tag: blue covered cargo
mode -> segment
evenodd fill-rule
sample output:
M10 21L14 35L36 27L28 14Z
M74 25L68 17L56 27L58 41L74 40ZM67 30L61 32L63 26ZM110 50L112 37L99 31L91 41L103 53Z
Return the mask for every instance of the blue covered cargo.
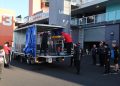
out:
M29 54L33 56L34 57L36 57L36 27L34 26L32 26L28 28L26 32L26 39L25 48L23 50L25 54Z

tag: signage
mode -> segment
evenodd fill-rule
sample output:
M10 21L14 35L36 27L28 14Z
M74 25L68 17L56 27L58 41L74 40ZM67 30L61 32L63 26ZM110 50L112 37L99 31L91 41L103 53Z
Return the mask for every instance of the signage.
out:
M68 0L64 0L64 14L69 15L71 15L71 2Z
M12 20L12 16L6 15L0 15L0 24L4 26L12 26L12 22L13 24Z
M32 16L28 16L24 18L24 22L27 23L28 22L32 22L44 19L49 17L49 13L44 13L38 12L40 13L37 13Z

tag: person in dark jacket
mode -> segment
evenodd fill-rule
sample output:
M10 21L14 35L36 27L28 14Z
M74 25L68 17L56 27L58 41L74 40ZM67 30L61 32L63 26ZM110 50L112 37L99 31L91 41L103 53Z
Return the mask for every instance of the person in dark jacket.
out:
M97 52L97 48L95 44L94 43L92 50L91 48L93 62L93 65L96 65L96 60Z
M118 65L119 59L119 50L117 46L115 45L117 44L112 44L112 45L114 52L114 60L115 68L115 72L118 72L119 70L119 63Z
M76 45L74 51L74 56L73 54L74 60L74 64L77 71L76 73L79 74L80 72L80 66L83 54L83 50L79 48L81 47L78 47L81 45L77 44Z
M104 48L104 61L105 69L104 74L106 74L110 73L110 55L111 57L110 49L107 43L106 45L105 43Z
M74 53L73 55L70 59L70 66L71 68L74 64ZM75 49L77 45L75 43L73 46L74 48L72 49Z
M45 57L46 55L48 46L47 41L48 43L48 33L46 32L45 31L42 35L42 40L41 44L40 55L42 53L42 49L43 50Z
M100 42L98 50L99 60L100 66L104 66L104 51L103 53L104 49L104 43L102 42Z

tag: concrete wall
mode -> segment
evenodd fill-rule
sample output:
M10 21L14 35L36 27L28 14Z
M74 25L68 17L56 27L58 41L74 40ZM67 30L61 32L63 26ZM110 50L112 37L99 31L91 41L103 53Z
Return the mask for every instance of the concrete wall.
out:
M63 10L62 5L63 7L63 0L50 0L49 3L49 7L50 5L49 10L50 10L49 15L49 22L50 24L59 25L61 20L60 16L61 16L59 12L59 11Z
M50 11L49 10L48 11L49 7L45 6L45 4L44 0L29 0L29 16L31 16L36 13L40 11L46 12Z
M29 16L31 16L35 13L41 11L41 0L29 0Z
M65 31L68 32L69 32L70 26L70 22L71 16L69 15L64 14L64 0L49 0L49 11L50 9L49 14L49 24L57 25L62 26L66 28Z
M79 29L73 29L72 32L73 43L77 43L79 40Z

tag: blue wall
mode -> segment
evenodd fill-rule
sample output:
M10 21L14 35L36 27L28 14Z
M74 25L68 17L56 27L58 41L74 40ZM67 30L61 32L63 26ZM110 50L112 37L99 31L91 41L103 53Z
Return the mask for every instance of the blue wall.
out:
M106 12L106 19L107 21L116 20L120 19L120 0L116 0L114 1L109 1L107 5Z
M112 41L115 40L118 46L119 44L119 25L117 24L113 25L110 25L106 26L105 35L105 39L107 43L111 46ZM111 33L112 31L114 34L115 35L110 35Z

